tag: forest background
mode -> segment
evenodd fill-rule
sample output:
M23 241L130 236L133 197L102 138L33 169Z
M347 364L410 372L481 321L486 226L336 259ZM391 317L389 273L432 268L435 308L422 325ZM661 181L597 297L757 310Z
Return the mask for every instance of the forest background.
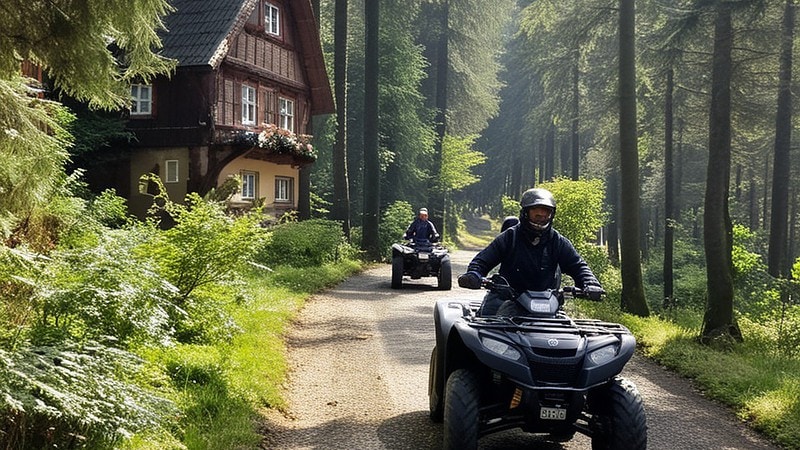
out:
M103 140L58 102L32 100L26 81L18 78L20 58L29 57L51 70L58 90L98 108L125 108L129 80L169 72L171 64L151 52L166 2L140 2L135 10L109 3L76 13L84 22L72 27L22 1L3 17L1 58L0 221L4 242L0 256L2 439L6 446L112 447L121 442L136 448L204 448L225 434L235 443L252 437L252 404L280 405L280 399L251 385L252 373L267 373L259 361L231 361L231 349L263 327L246 320L256 310L264 321L277 314L272 288L293 308L296 293L311 292L354 271L357 245L369 261L379 259L418 207L427 206L448 241L457 244L464 217L487 214L495 218L519 213L515 201L526 188L547 183L561 203L555 227L571 231L618 306L607 314L652 338L639 340L663 360L702 368L704 361L756 355L758 363L725 365L741 368L734 383L715 367L711 385L720 383L742 416L783 444L798 443L800 315L796 301L798 196L793 97L794 3L750 0L672 2L595 0L516 2L509 0L382 1L334 0L318 2L322 38L337 103L337 117L315 117L315 144L321 156L306 178L309 201L299 217L328 219L260 229L255 214L233 220L216 197L158 198L156 214L148 222L131 222L122 200L111 192L89 193L70 159ZM132 55L121 75L104 45L111 36ZM48 17L61 32L58 46L51 46L50 27L29 27L24 17ZM651 329L639 322L649 316L669 331L666 357ZM587 235L575 218L599 219ZM176 223L167 231L157 225L165 213ZM242 429L220 420L237 417L242 410ZM289 254L305 256L299 260L280 259Z

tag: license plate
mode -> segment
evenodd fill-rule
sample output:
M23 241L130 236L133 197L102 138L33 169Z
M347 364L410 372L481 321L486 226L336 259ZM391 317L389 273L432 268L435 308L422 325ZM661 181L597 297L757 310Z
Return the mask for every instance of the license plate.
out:
M429 254L427 253L419 253L418 255L418 259L421 261L428 261L429 257Z
M567 410L562 408L540 407L540 418L546 420L566 420Z

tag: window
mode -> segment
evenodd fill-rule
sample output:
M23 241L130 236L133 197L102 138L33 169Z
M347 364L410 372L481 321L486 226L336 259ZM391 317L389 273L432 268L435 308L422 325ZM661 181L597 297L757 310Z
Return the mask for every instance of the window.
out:
M132 99L131 110L131 115L151 115L152 95L152 87L148 85L136 84L131 85L131 95Z
M242 183L242 189L241 198L244 200L255 200L257 197L257 192L258 172L244 171L241 173Z
M276 177L275 182L275 202L293 202L293 178L283 177Z
M294 102L295 101L280 97L279 100L279 122L278 126L287 130L294 132Z
M166 160L166 172L165 183L175 183L179 182L179 160Z
M280 34L280 23L279 8L274 5L269 3L265 3L265 31L269 34L277 36L281 35Z
M254 125L256 121L256 91L254 87L246 85L242 85L242 125Z

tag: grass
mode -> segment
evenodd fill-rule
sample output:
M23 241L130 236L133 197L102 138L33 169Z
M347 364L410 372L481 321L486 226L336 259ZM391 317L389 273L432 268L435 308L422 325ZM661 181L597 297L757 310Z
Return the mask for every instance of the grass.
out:
M265 271L253 272L248 277L247 282L250 300L229 311L240 331L232 340L213 345L197 345L183 344L164 349L141 352L151 365L166 373L171 381L171 389L166 389L184 414L178 420L180 430L145 436L136 436L125 444L125 448L138 450L151 449L221 450L258 448L262 438L258 428L259 409L266 407L282 410L287 406L280 390L287 377L286 349L283 337L287 328L308 297L313 293L338 283L361 269L361 262L344 261L339 263L313 268L278 267L271 274Z

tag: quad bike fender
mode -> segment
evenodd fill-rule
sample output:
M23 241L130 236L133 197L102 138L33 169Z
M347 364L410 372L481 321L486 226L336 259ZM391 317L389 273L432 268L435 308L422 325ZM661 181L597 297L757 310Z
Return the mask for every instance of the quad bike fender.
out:
M589 357L587 359L577 381L577 386L587 388L604 383L620 373L625 365L634 354L636 343L634 336L629 334L623 334L619 336L619 348L614 358L600 365L594 365Z
M401 255L412 254L414 253L414 249L410 247L397 243L393 243L391 249L392 247L392 253L393 257L396 256Z
M473 328L462 322L455 324L453 332L458 334L459 340L467 352L473 355L478 362L488 368L504 373L510 378L523 385L533 385L534 383L528 364L523 355L517 360L502 356L488 349L481 341L481 336L477 329ZM492 333L484 333L483 338L493 339ZM498 341L502 342L507 340L499 336Z
M431 357L431 364L429 377L429 396L441 399L444 397L444 388L448 375L452 370L447 364L449 341L454 324L458 321L462 320L463 316L469 313L469 300L451 299L439 299L434 306L434 315L436 344Z

